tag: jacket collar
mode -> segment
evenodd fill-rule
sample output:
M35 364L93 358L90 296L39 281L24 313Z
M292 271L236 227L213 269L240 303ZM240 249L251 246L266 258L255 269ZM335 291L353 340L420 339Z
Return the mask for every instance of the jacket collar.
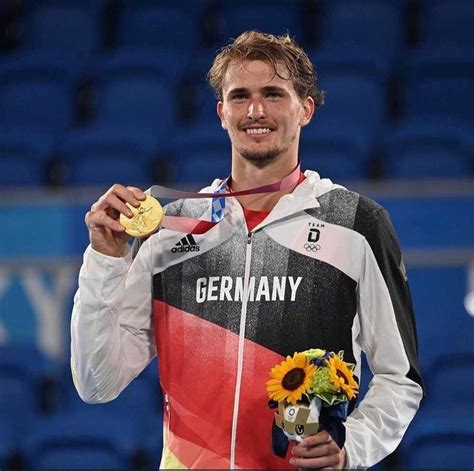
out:
M313 208L317 208L320 206L318 199L320 196L336 188L345 188L336 184L329 179L321 179L318 173L307 169L304 173L306 179L297 186L293 192L282 197L262 223L255 227L254 231L258 230L274 222L285 218L301 211ZM226 198L225 214L235 221L244 219L242 207L236 198ZM222 180L215 180L210 187L201 191L217 191L222 185ZM204 217L209 216L207 211Z

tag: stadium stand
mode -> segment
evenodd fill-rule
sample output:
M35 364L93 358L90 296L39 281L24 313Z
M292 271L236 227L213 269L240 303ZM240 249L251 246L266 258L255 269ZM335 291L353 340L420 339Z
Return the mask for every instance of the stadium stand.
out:
M474 32L472 28L472 24L474 20L474 6L472 2L468 0L421 0L421 10L419 27L421 44L435 48L448 44L464 49L474 47Z
M102 31L105 0L44 0L40 1L26 0L23 5L23 18L24 24L23 29L22 42L24 49L62 52L69 55L86 56L100 49L103 44L103 36Z
M325 0L320 22L322 30L322 44L331 44L366 51L370 51L378 56L387 58L391 61L396 61L404 45L404 27L403 18L407 0Z
M473 142L471 129L467 126L444 123L440 120L431 120L411 118L400 121L397 126L387 130L384 145L386 156L385 174L393 178L415 179L426 178L461 178L473 174L474 167L473 150Z

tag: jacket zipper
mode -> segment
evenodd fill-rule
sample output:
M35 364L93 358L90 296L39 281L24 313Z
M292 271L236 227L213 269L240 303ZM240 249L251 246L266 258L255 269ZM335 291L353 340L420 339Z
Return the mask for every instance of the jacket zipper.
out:
M241 383L243 367L243 356L245 336L245 332L248 297L248 287L250 274L252 243L252 233L248 231L247 241L244 279L244 283L240 322L238 351L237 372L235 391L232 423L231 446L230 469L235 469L237 424L238 419Z
M164 397L165 401L165 408L167 416L167 425L165 429L166 436L164 438L164 444L168 450L169 448L169 436L170 430L171 410L168 393L167 395L166 393Z

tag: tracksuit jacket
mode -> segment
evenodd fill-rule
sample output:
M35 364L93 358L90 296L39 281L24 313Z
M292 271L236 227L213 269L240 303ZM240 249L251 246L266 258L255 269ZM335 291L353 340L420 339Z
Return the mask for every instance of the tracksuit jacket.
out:
M351 411L346 423L347 468L370 467L396 449L423 397L423 386L418 366L416 332L409 287L396 236L387 212L373 201L323 179L316 172L305 171L306 179L291 193L282 197L267 217L249 233L241 206L235 198L227 198L223 219L203 234L186 234L163 229L146 240L133 258L130 248L123 258L108 257L88 248L80 271L71 324L72 342L72 370L76 388L84 402L97 403L111 401L158 355L160 380L164 398L164 447L161 468L292 468L287 459L276 457L271 450L271 433L274 410L269 409L265 383L269 378L269 369L294 352L314 348L343 351L345 361L356 363L355 375L360 378L360 355L363 350L374 375L368 392ZM165 213L210 220L210 200L179 200L167 206ZM220 182L216 180L206 191L216 191Z

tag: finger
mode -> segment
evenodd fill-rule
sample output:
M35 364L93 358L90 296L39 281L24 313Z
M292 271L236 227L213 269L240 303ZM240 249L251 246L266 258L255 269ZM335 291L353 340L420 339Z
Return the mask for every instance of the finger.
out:
M139 188L135 187L130 187L130 186L126 188L131 191L137 199L142 201L146 198L146 194Z
M130 189L119 184L115 184L103 195L101 196L96 204L98 209L105 209L111 200L112 199L117 198L136 207L140 206L140 201L135 195L134 191L131 191ZM138 188L134 190L139 190Z
M339 457L336 453L336 455L331 455L322 457L314 458L290 458L290 464L296 466L300 468L333 468L339 465Z
M85 221L87 226L89 230L94 230L104 227L116 232L124 232L125 228L115 219L111 217L103 211L97 212L93 212L91 211L86 214Z
M307 447L311 447L326 443L332 440L331 436L327 431L323 430L314 435L309 436L303 439L299 445L300 446Z
M292 449L292 453L294 456L306 458L314 458L334 454L339 452L339 448L330 443L326 443L313 447L295 447Z
M106 194L101 197L98 202L91 206L91 211L96 212L105 211L111 216L117 215L117 219L121 213L130 218L134 215L131 210L122 199L121 199L114 194ZM110 211L111 209L117 211L117 213Z

